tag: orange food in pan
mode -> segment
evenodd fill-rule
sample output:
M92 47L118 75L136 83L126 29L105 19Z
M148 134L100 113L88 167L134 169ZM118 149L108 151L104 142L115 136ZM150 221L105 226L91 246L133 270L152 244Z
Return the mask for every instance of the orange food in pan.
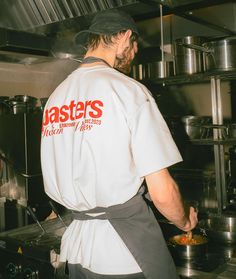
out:
M183 235L178 235L171 238L171 242L175 244L182 245L196 245L203 244L207 242L207 239L201 235L193 235L192 238L189 238L187 234L181 234Z

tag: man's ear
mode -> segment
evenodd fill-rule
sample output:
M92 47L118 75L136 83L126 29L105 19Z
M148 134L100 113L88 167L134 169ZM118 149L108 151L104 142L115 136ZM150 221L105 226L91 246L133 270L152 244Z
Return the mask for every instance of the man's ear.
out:
M128 47L129 47L130 42L130 38L132 34L132 32L129 28L128 30L121 34L119 40L118 44L117 53L118 55L122 53L123 53L124 50Z

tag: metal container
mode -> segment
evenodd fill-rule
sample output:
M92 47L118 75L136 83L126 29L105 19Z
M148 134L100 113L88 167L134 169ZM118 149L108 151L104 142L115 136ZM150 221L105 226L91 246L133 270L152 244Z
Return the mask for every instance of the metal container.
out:
M173 61L157 61L155 62L150 63L146 66L148 67L148 72L147 70L146 76L147 76L152 79L157 78L164 78L169 77L174 75L174 65Z
M131 77L132 77L137 80L142 80L146 78L145 76L146 72L144 64L136 64L138 65L133 65L131 71Z
M168 244L171 251L173 255L179 259L190 259L199 258L205 255L207 251L208 242L207 238L201 235L193 235L193 237L199 241L199 244L186 245L182 244L178 244L177 241L178 240L183 236L181 235L175 235L169 239L169 243Z
M9 97L7 96L0 96L0 115L3 115L7 114L11 112L11 108L9 106L7 102L9 99Z
M210 123L211 119L210 117L204 116L199 116L185 115L187 116L183 116L181 119L184 124L185 131L187 135L190 139L200 139L204 137L205 131L204 124Z
M14 97L8 100L8 103L12 110L13 114L30 113L31 113L35 110L37 102L37 98L31 96L25 95L15 95Z
M228 38L213 41L207 42L202 45L204 48L203 53L205 68L206 71L213 70L227 71L234 70L236 69L236 37L226 37Z
M176 75L185 74L192 74L202 72L204 71L203 52L200 50L194 49L190 46L193 45L201 46L204 40L202 37L190 36L188 36L175 40L174 45L175 68L175 71Z
M37 102L37 98L36 98L32 96L26 95L15 95L14 98L15 101L24 102L31 103L35 104Z
M205 230L207 236L215 242L223 243L228 244L236 243L236 217L222 216L218 217L213 217L208 219L202 220L199 222L198 226Z

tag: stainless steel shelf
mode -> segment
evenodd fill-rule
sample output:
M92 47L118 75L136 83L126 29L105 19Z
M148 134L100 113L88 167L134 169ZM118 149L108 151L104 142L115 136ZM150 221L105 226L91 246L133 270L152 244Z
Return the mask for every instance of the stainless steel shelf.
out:
M221 140L205 139L193 139L189 141L193 144L200 145L233 145L235 144L236 146L236 138L230 138Z
M173 85L191 83L196 83L209 82L212 77L220 78L222 80L220 81L228 80L232 80L236 79L236 69L234 69L230 71L211 71L200 73L185 75L178 75L172 76L165 78L150 79L146 79L139 81L145 84L156 84L169 85Z

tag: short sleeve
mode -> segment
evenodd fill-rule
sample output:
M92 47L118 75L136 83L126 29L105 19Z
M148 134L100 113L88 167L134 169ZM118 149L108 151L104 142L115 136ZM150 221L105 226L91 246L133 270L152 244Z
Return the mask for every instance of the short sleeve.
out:
M159 110L153 98L151 97L141 106L137 112L133 117L130 123L131 133L131 146L134 162L141 177L170 166L179 162L183 160L176 145L172 137L168 127Z

